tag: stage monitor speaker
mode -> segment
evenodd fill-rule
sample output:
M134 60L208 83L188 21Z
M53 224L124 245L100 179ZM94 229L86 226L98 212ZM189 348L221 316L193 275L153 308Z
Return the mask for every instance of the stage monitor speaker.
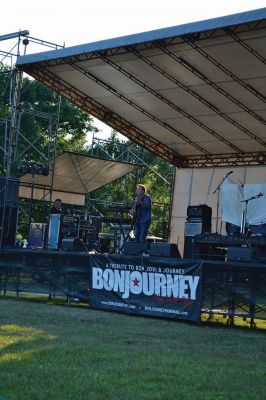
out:
M256 250L255 248L247 247L228 247L227 254L227 261L242 262L252 262L256 261Z
M6 181L5 177L0 177L0 207L4 207L4 205L7 207L16 208L17 206L18 198L19 182L17 179L13 179L11 178Z
M176 244L170 243L160 242L162 243L156 242L154 242L150 244L150 256L154 256L167 257L181 258L178 248Z
M141 255L146 252L148 251L148 247L147 243L130 241L125 241L124 244L124 254L129 255Z
M0 206L0 230L3 226L2 241L2 245L5 247L15 247L16 240L17 226L18 209L16 208L9 207L5 207L5 214L4 212L4 208ZM4 214L4 222L3 219L3 212Z
M61 246L61 250L64 251L77 251L82 252L87 251L86 247L82 241L78 238L64 238L62 241Z

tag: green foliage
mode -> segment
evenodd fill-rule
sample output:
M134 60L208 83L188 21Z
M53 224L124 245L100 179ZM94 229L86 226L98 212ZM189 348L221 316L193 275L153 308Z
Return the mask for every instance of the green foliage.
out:
M1 63L0 64L0 118L4 118L8 117L9 111L9 106L8 108L10 93L10 82L12 74L12 73L8 67Z
M86 141L88 133L97 131L93 124L91 116L67 100L62 98L61 100L60 115L58 112L60 103L58 96L47 87L38 81L24 77L22 81L16 118L16 126L19 133L18 137L16 158L13 163L11 173L13 177L18 175L17 168L21 159L33 160L43 162L46 158L51 159L53 153L51 153L56 135L57 120L59 115L59 118L56 153L59 154L66 150L77 152L86 152ZM6 119L9 134L11 116L10 101L11 76L13 76L13 86L16 71L11 71L4 65L0 63L0 88L2 96L0 98L0 119ZM0 125L0 145L4 147L4 125ZM0 173L3 174L3 167L2 164Z
M128 140L124 141L119 139L117 133L113 130L110 137L107 141L102 141L90 148L86 146L87 135L99 131L93 124L91 116L67 100L62 97L60 105L60 109L56 150L57 154L68 151L93 155L97 157L113 159L119 161L141 164L140 168L133 173L97 190L87 198L101 199L130 205L132 201L132 195L138 182L145 184L153 201L153 219L151 230L155 235L166 236L165 228L168 220L168 209L166 205L170 203L172 173L173 169L170 164ZM17 116L17 128L20 132L17 149L17 160L12 165L12 176L18 176L18 166L21 159L40 161L42 162L51 157L51 151L55 137L57 123L59 102L58 95L38 81L23 77ZM0 87L2 95L0 99L0 118L10 119L9 95L11 75L15 78L14 72L0 63ZM33 220L39 221L43 212L43 207L34 203ZM1 133L0 140L0 146L4 147L4 128L0 126ZM104 206L99 206L99 210L104 212ZM2 164L0 174L4 175Z
M65 151L84 152L85 145L88 132L98 131L93 125L91 116L67 100L62 97L59 118L57 145L57 153L59 154ZM38 110L51 116L54 130L57 122L58 104L59 100L57 95L41 83L35 80L33 81L26 78L23 81L23 86L21 98L21 108ZM22 132L27 132L27 134L31 136L40 135L42 138L42 145L44 149L47 142L44 132L47 132L47 120L41 118L37 118L33 113L32 118L27 117L26 122L25 123L29 126L22 126Z
M169 206L171 199L173 174L174 170L171 164L148 151L142 148L130 141L122 142L118 137L114 130L108 141L99 142L97 146L93 149L95 155L104 157L108 156L113 157L118 161L134 162L142 166L133 173L129 174L126 178L122 178L117 181L110 184L93 192L90 198L99 199L103 198L109 202L116 202L130 205L132 202L132 193L134 193L137 184L141 183L145 185L147 189L147 193L151 196L153 203L153 218L150 230L154 235L167 238L167 227L169 220ZM104 213L104 206L99 206L100 211Z

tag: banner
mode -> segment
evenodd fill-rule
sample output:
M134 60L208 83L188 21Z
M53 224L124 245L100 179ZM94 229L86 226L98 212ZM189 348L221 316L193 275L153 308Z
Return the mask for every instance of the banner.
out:
M200 321L202 291L202 261L196 261L196 262L170 258L117 256L99 255L92 255L90 261L90 271L91 275L90 282L90 303L92 307L160 317L180 319L195 321Z

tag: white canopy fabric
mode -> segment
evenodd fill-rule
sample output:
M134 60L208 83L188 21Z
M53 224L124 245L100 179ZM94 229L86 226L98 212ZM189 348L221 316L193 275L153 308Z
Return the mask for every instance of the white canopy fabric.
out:
M58 197L62 199L64 203L76 204L80 205L84 204L86 194L95 190L126 175L140 167L140 165L103 159L70 152L65 152L55 158L54 174L52 182L52 172L47 176L35 175L33 180L32 175L27 174L20 178L20 188L19 193L20 197L39 199L50 201L50 188L53 187L53 193L52 200ZM34 191L31 190L34 185Z
M18 57L17 67L37 79L89 113L140 145L153 152L179 167L245 165L257 165L266 163L266 60L266 8L237 14L118 38L35 54Z

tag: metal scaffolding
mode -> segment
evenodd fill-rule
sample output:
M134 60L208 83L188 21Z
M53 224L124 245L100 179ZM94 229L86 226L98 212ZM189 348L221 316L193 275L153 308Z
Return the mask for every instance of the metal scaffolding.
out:
M23 54L26 54L27 46L31 43L38 45L54 48L62 47L55 44L34 38L29 36L29 31L25 30L0 36L0 41L15 40L16 42L9 51L0 51L2 58L0 61L1 67L0 73L5 75L6 89L2 96L3 107L0 117L0 149L1 153L0 164L1 185L0 190L0 248L2 248L4 243L4 236L9 229L10 224L17 226L17 217L26 225L29 230L32 217L32 213L35 203L32 195L29 202L23 201L18 201L19 182L20 184L18 168L22 169L27 165L33 167L29 172L32 176L30 187L33 195L34 182L35 183L36 166L42 164L53 177L54 169L54 162L56 154L57 135L61 100L59 95L55 94L56 110L55 114L51 114L29 108L23 104L23 72L17 69L15 64L18 56L21 55L21 49L23 49ZM40 135L33 140L29 140L23 126L26 120L31 117L37 121L41 121L39 125L43 127L40 132ZM44 135L45 137L45 146L40 146L39 139ZM51 200L52 184L48 189L48 195Z

